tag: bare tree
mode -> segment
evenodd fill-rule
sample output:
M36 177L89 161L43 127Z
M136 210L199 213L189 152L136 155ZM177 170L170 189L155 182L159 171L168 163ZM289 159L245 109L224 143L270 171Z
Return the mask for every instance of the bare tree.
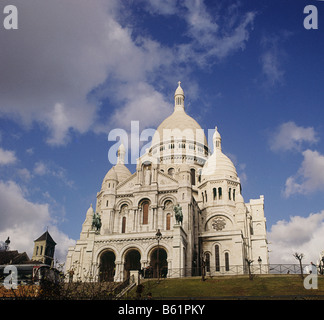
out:
M245 258L247 259L245 259L246 261L248 266L249 278L251 280L253 280L253 276L254 276L251 271L251 265L253 262L253 260Z
M296 252L292 255L299 261L301 272L301 277L304 278L303 272L302 261L303 257L304 257L303 253L298 253Z

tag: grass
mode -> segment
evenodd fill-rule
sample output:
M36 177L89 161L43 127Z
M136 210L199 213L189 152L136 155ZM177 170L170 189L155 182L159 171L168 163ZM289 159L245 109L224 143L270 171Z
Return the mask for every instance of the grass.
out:
M218 277L208 278L204 281L198 278L164 279L159 282L155 279L151 280L146 280L142 282L144 289L142 294L142 298L146 298L147 294L151 292L154 299L188 299L192 298L197 299L236 299L240 298L279 299L303 298L324 299L324 276L318 276L318 289L305 289L303 285L303 281L299 275L263 275L261 276L256 276L251 280L246 276ZM136 286L125 298L132 299L136 298Z

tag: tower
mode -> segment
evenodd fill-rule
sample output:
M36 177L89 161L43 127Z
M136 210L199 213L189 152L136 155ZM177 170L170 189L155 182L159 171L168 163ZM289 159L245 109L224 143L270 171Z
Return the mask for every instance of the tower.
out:
M45 264L52 266L54 259L55 246L56 244L52 237L51 236L48 231L47 231L34 241L34 249L32 259L34 261L39 261Z

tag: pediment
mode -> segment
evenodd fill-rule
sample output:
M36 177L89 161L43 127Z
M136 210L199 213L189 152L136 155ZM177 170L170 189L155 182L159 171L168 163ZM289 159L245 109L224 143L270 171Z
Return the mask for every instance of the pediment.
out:
M162 172L158 172L158 177L157 181L159 186L161 187L166 186L178 186L178 184L177 180L173 178L169 175Z

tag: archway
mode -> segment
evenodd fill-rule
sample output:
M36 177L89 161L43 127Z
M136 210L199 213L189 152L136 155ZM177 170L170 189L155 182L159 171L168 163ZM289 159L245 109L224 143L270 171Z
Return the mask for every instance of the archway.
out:
M127 252L125 256L124 269L124 279L127 279L130 275L130 270L139 270L139 272L141 268L141 264L140 262L141 256L138 250L134 249L132 249Z
M101 255L100 259L99 276L99 280L102 281L114 281L115 269L115 257L116 259L114 252L110 251L106 251Z
M150 265L152 268L153 273L153 277L156 278L158 277L158 271L159 269L160 277L166 277L168 272L167 251L163 248L161 247L157 248L157 246L152 252L150 258Z

